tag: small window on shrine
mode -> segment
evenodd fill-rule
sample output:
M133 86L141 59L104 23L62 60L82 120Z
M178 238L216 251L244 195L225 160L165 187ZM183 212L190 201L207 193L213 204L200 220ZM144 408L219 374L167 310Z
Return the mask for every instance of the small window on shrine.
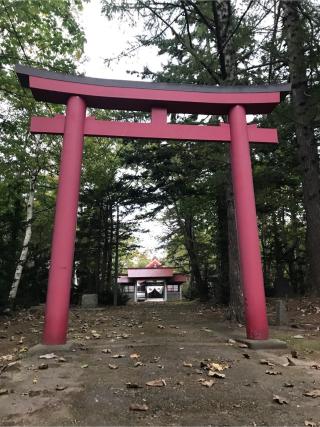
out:
M168 285L167 288L168 292L179 292L179 285Z
M127 293L133 293L134 291L134 285L127 285L125 286L124 287L124 292Z

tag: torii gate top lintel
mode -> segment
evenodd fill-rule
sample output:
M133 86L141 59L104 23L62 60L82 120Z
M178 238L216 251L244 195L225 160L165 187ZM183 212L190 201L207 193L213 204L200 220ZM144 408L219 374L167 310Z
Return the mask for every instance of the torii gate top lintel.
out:
M165 108L168 113L228 114L231 106L239 104L244 106L247 114L261 114L270 113L281 100L281 96L285 96L290 90L290 84L239 86L217 86L188 84L160 83L104 79L70 75L33 68L18 64L15 69L22 86L26 88L30 88L36 100L62 104L66 104L70 96L77 95L83 97L87 107L109 109L148 111L156 107Z

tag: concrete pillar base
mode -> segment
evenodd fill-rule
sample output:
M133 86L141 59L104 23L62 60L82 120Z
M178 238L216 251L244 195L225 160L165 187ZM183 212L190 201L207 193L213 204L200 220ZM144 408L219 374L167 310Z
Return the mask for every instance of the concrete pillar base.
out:
M253 340L245 338L239 337L234 337L232 338L239 342L243 343L248 345L248 348L256 350L269 349L286 349L287 347L287 342L276 339L258 340Z
M26 354L27 355L33 355L50 353L63 352L72 352L75 347L75 343L73 342L67 342L66 344L56 345L52 345L40 344L42 343L37 344L32 347L31 346Z

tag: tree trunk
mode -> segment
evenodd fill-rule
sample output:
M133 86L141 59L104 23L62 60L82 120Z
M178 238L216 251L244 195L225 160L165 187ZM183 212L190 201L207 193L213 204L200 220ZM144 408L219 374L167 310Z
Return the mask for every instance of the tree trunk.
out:
M119 205L117 205L116 210L116 222L115 243L115 257L114 272L113 293L113 306L117 306L118 285L117 280L119 272L118 273L119 257L119 230L120 226L119 209Z
M229 307L230 317L239 321L243 321L244 312L243 293L240 278L240 270L238 246L234 200L231 182L232 182L230 166L227 172L227 184L226 195L227 207L228 229L228 251L230 296ZM230 0L217 0L212 3L212 7L216 31L216 41L222 79L224 84L235 84L237 76L236 53L234 46L232 34L232 24L234 20L232 6Z
M192 222L192 218L191 214L185 214L183 220L180 214L179 210L176 204L174 203L177 220L181 231L184 237L184 242L188 255L193 278L201 301L205 301L208 300L208 283L204 281L201 272L200 263L198 257L198 253L196 249L195 244Z
M37 177L35 174L30 181L30 188L28 197L27 202L27 207L26 226L24 239L22 248L19 260L15 271L13 283L12 283L8 298L9 305L12 307L14 304L19 286L21 279L24 266L26 262L29 250L29 244L31 239L32 231L33 207L34 203L35 187Z
M217 258L218 282L215 287L214 295L217 303L222 304L228 304L230 299L229 278L229 273L228 236L228 229L227 206L225 189L224 188L216 195L217 215L217 230L216 234Z
M231 181L227 189L227 204L228 232L228 240L229 272L230 288L229 313L228 317L232 320L242 323L244 322L244 308L243 291L241 281L239 259L239 255L236 224L235 213L234 198Z
M108 242L109 248L107 264L107 272L106 277L107 289L112 290L113 286L112 281L112 274L113 254L114 234L113 210L113 208L112 203L111 205L110 203L109 216L110 221L110 225L109 244Z
M310 102L310 96L308 92L307 71L304 47L305 32L303 28L303 19L300 13L300 8L303 7L303 2L293 1L282 1L281 4L283 11L283 26L287 49L292 87L292 102L295 124L299 159L302 175L303 197L303 201L306 214L306 247L309 266L309 273L307 276L307 281L308 289L315 293L320 294L320 254L319 250L320 234L320 198L319 159L314 132L314 119L315 109Z

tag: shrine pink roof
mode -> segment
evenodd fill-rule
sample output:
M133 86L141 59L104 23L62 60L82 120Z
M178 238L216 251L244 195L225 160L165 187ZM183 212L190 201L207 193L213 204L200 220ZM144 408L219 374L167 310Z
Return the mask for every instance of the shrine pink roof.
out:
M37 69L16 64L16 72L23 87L30 88L35 99L39 101L44 101L53 103L66 104L69 97L75 95L81 96L85 100L88 107L126 110L149 111L156 107L165 108L170 113L226 114L232 105L239 104L244 105L248 114L254 114L269 113L280 101L280 97L290 91L290 85L285 84L250 86L208 86L187 84L160 83L102 79L70 75Z

